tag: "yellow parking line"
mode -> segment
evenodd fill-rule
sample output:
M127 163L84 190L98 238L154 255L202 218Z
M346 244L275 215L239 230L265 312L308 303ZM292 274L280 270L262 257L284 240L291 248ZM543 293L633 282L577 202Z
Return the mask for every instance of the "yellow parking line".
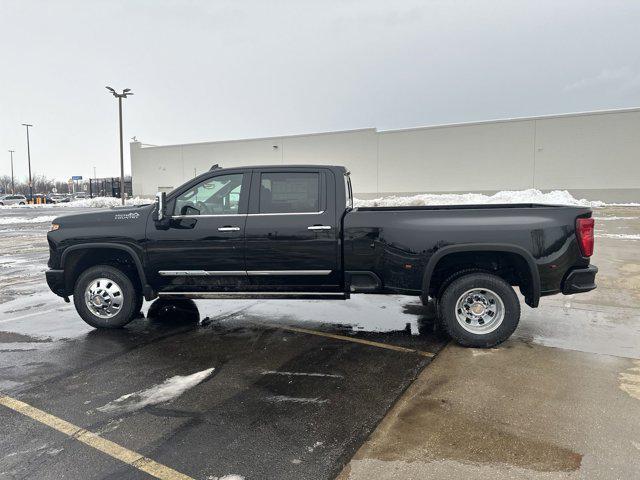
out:
M435 354L430 352L384 343L366 340L354 337L340 335L319 331L270 323L263 325L287 331L309 334L349 342L362 344L375 347L407 353L412 353L431 358L435 356Z
M193 478L154 461L136 452L125 448L94 433L84 429L9 396L0 395L0 404L21 414L31 418L64 434L152 476L164 480L193 480Z

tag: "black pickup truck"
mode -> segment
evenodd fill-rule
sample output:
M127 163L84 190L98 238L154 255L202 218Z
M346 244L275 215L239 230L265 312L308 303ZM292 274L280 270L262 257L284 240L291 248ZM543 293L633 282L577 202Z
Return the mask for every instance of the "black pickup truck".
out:
M50 256L46 278L51 290L68 301L72 294L78 314L92 326L102 328L123 327L135 317L144 299L243 298L348 299L351 293L390 293L420 296L423 302L434 299L441 324L456 341L467 346L490 347L511 336L520 319L520 302L512 286L517 286L529 307L536 307L542 295L581 293L595 288L596 267L589 264L594 242L594 223L589 208L532 204L353 208L350 177L344 166L285 166L281 165L223 169L215 167L167 194L159 193L154 204L65 216L55 219L48 237Z

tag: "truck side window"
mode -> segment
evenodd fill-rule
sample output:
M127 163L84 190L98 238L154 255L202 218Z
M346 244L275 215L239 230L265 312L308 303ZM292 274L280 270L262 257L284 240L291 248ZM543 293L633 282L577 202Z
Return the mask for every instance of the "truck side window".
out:
M319 211L319 174L315 172L263 173L261 177L259 201L259 213L313 213Z
M174 215L214 215L237 214L238 210L243 179L243 174L233 174L229 175L223 175L207 179L191 188L177 197L174 210Z

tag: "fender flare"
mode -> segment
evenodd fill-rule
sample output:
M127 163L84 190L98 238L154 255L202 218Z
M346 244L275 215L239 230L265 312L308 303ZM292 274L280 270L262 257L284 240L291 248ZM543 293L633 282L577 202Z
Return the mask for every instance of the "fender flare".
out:
M439 261L448 255L461 252L486 251L491 251L516 254L524 260L528 266L532 282L531 297L527 299L527 304L534 308L538 306L541 294L540 275L535 261L530 252L523 248L515 245L507 244L462 244L446 246L436 251L429 259L426 265L423 277L423 291L428 294L432 275Z
M64 270L66 261L69 253L79 250L83 250L99 248L106 248L122 250L128 253L134 262L141 284L145 298L149 299L148 297L153 296L152 290L148 284L142 262L139 256L133 248L127 245L112 243L101 243L85 243L73 245L64 250L61 256L60 268Z

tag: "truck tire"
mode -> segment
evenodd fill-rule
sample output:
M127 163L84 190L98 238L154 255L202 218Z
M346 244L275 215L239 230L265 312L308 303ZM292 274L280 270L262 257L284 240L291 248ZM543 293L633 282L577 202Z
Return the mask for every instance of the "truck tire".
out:
M520 304L517 296L511 285L498 276L487 273L473 273L457 278L446 287L438 303L438 312L441 323L449 335L458 343L463 346L482 348L488 348L498 345L510 337L517 327L520 317Z
M87 269L81 274L76 282L73 295L75 308L84 321L95 328L120 328L132 321L137 312L136 308L139 303L140 293L136 291L129 277L122 271L114 267L106 265L98 265Z

